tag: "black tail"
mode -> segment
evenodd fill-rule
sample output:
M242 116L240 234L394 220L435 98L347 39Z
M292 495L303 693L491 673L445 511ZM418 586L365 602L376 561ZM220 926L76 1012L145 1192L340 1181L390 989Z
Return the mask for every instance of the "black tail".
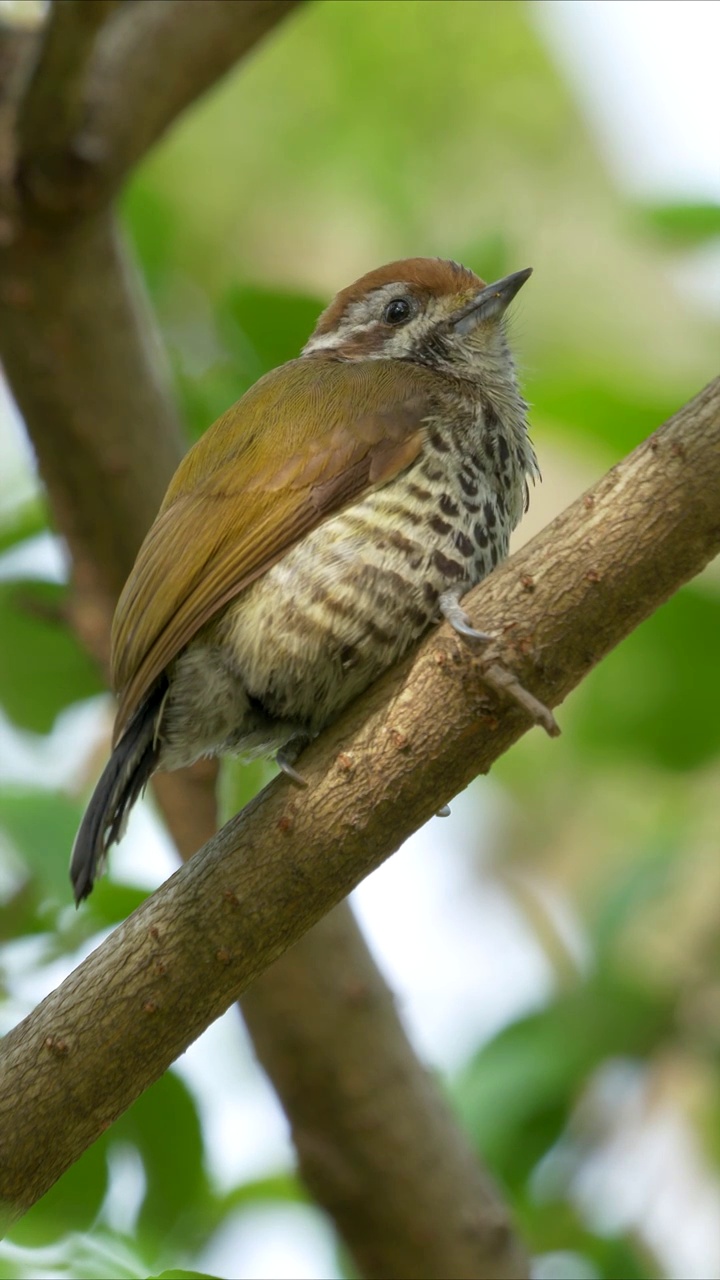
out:
M165 688L159 683L138 711L114 750L97 784L76 836L71 856L70 873L76 905L89 896L96 878L101 873L110 845L119 841L123 833L128 814L157 766L159 747L156 736L156 728Z

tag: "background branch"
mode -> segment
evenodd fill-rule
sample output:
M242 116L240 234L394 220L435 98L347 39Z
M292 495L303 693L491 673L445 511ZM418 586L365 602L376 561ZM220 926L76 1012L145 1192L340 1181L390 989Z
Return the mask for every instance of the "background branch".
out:
M221 78L300 2L296 0L244 0L240 3L207 0L124 0L116 9L116 0L65 0L53 6L47 37L23 114L21 179L35 217L82 214L106 205L129 172L175 120L192 103Z
M21 234L0 253L0 348L7 376L32 438L56 526L63 534L71 551L80 601L96 608L101 600L109 613L183 449L183 437L171 394L166 367L144 296L120 240L113 215L104 212L58 234Z
M98 32L122 0L55 0L50 7L48 17L39 40L39 54L23 101L18 123L19 148L23 163L18 178L29 181L30 193L38 204L53 205L57 192L75 181L73 165L83 158L75 149L75 141L82 126L85 112L85 78Z
M484 772L528 728L521 712L486 695L478 665L444 626L433 633L414 656L391 672L305 753L301 767L310 787L300 795L284 778L274 782L140 908L5 1040L1 1057L5 1086L0 1099L0 1128L7 1148L0 1169L0 1194L17 1214L34 1201L101 1131L262 971L478 772ZM601 657L720 550L720 378L676 415L467 598L469 612L504 637L501 658L550 706L559 703Z
M331 1215L364 1277L449 1277L497 1280L529 1274L526 1255L495 1188L476 1158L431 1073L421 1068L402 1027L391 993L375 964L349 906L342 902L248 988L240 1002L259 1056L287 1110L301 1174L313 1197Z

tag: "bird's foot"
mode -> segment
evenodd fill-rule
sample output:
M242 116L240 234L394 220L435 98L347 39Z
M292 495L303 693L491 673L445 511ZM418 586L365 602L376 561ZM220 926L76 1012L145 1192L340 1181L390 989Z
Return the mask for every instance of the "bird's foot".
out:
M483 681L500 694L511 699L524 709L534 721L552 737L559 736L560 729L551 710L522 685L512 671L486 653L481 660ZM494 635L476 630L455 596L448 593L440 597L439 603L442 614L462 639L469 644L489 644L495 639Z
M294 785L300 788L305 788L309 785L306 779L294 768L294 764L311 739L307 736L299 733L275 754L275 761L280 769Z
M487 644L494 639L493 635L478 630L474 628L470 619L461 606L457 597L451 593L444 593L439 600L439 606L443 615L457 633L466 641Z
M501 663L490 659L481 661L483 681L497 692L511 699L527 712L535 724L543 728L550 737L560 736L561 730L551 710L523 686L512 671Z

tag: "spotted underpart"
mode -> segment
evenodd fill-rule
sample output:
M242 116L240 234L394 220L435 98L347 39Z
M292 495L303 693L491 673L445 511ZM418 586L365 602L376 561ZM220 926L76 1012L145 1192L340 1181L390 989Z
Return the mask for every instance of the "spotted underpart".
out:
M224 749L238 749L248 756L277 747L299 733L311 736L394 662L439 618L439 598L450 590L458 599L506 557L510 534L522 515L527 476L537 472L524 424L524 406L518 395L504 424L500 410L486 397L469 404L465 412L448 423L442 415L426 424L426 446L419 458L399 477L319 526L246 592L242 608L227 611L222 663L204 664L191 644L174 672L175 687L182 686L182 723L174 712L172 696L164 721L170 759L174 737L186 735L188 716L205 722L208 702L223 708L226 730ZM203 671L213 670L213 690L204 687ZM224 696L218 698L217 681L225 680ZM217 742L219 725L213 722L212 733Z

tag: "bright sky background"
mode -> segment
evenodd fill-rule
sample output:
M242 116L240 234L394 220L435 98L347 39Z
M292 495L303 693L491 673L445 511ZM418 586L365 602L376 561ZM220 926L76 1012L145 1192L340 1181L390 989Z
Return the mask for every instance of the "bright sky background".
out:
M531 943L509 898L477 876L478 823L490 831L503 801L489 779L482 782L483 807L460 796L449 819L436 820L357 890L353 901L376 954L395 991L415 1045L434 1064L448 1068L461 1061L467 1050L510 1018L545 998L550 978L541 952ZM571 82L616 182L634 195L663 199L720 200L720 4L709 0L538 0L533 13L546 41ZM219 1178L226 1182L272 1169L291 1158L285 1123L269 1087L250 1066L238 1013L231 1009L181 1060L180 1070L199 1095ZM282 1211L254 1211L208 1250L202 1264L211 1272L239 1277L238 1258L247 1277L329 1277L336 1266L326 1232L299 1209ZM692 1178L692 1153L683 1155L684 1187L696 1185L695 1203L684 1205L684 1231L665 1233L663 1252L673 1273L690 1279L720 1271L720 1242L711 1227L718 1200L713 1200L687 1225L709 1189ZM115 872L151 885L174 868L173 856L146 813L137 812ZM55 761L53 782L67 776L68 741L57 732L43 748L43 761L29 735L17 735L0 722L0 778L46 770L48 757ZM720 305L720 254L703 259L702 270L688 263L685 282L711 304ZM27 449L18 442L17 421L0 403L0 449L5 467L26 471ZM581 964L583 943L563 903L548 904ZM78 740L87 739L88 709L69 714ZM23 1003L45 994L23 983L18 973L17 995ZM129 1168L121 1174L130 1199L138 1176ZM495 959L502 948L504 982L498 985ZM663 1135L656 1135L647 1157L656 1158ZM158 853L149 867L146 842ZM615 1174L604 1169L605 1187Z
M601 146L608 167L625 190L640 196L720 201L720 4L715 0L542 0L534 6L539 26L572 85Z
M720 3L716 0L537 0L533 7L537 24L568 79L598 143L606 164L619 186L638 199L720 202ZM675 281L711 314L720 315L720 245L717 241L679 256L676 268L668 268Z

